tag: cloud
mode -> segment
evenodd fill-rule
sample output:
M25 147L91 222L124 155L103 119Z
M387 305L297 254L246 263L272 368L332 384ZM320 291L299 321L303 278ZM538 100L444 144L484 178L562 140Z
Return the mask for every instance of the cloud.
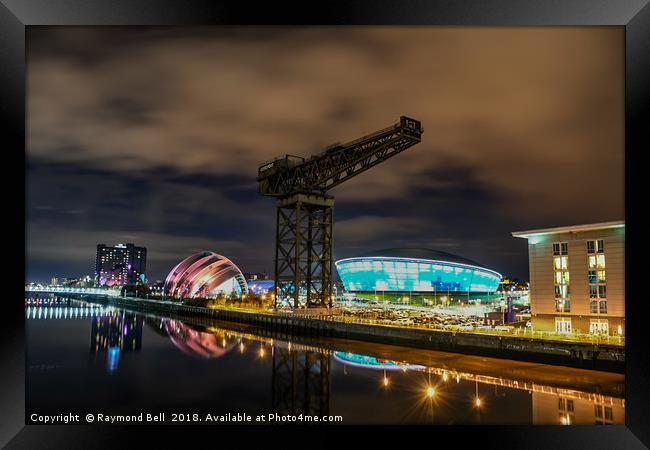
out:
M273 245L273 201L257 196L255 178L258 164L284 153L308 156L332 143L348 141L382 128L406 114L423 121L423 142L336 188L337 210L346 212L335 225L335 244L341 253L356 245L377 247L385 242L452 240L459 242L478 232L486 241L516 229L620 219L624 214L624 31L620 28L586 27L535 28L441 27L230 27L157 29L59 27L28 29L27 122L28 202L29 226L105 231L135 231L250 243L246 258L269 268L265 250ZM460 244L459 251L471 250L468 244Z
M235 260L237 265L237 258L232 256L246 248L246 244L238 241L219 240L198 236L183 236L132 230L124 231L117 230L101 231L70 229L43 229L37 225L28 227L27 242L27 257L40 262L57 262L63 260L77 268L81 269L84 274L92 274L94 270L94 262L97 243L105 243L109 245L130 242L147 247L147 269L152 278L164 278L171 268L187 256L200 251L214 251L225 255Z
M623 31L599 28L523 29L475 28L321 28L257 29L267 40L247 38L250 28L228 33L206 31L177 37L156 32L152 38L146 31L126 33L133 38L117 53L111 44L114 32L70 28L57 32L60 43L29 58L29 83L28 147L30 156L77 162L117 171L132 171L167 165L186 173L240 174L253 178L259 163L284 152L308 155L335 141L346 141L384 127L404 113L422 119L425 129L423 143L340 189L353 200L405 195L410 187L437 181L425 175L449 154L480 168L483 179L495 188L509 191L519 198L581 198L594 206L583 184L604 183L612 199L622 198L623 149ZM88 54L85 42L95 42L98 48L96 65L77 58L80 47ZM596 181L574 178L587 165Z
M415 218L407 217L363 216L359 216L352 219L343 220L336 222L335 227L336 238L345 243L361 243L371 241L389 235L396 235L407 236L411 233L419 233L424 226L430 227L430 224L425 224L421 221Z

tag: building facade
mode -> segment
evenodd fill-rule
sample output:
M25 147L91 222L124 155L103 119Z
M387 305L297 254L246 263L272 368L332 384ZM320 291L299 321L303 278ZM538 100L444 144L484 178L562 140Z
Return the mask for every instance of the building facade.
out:
M248 294L248 287L245 279L240 269L229 259L224 256L208 251L204 251L187 257L172 269L165 280L164 292L166 296L182 299L199 297L208 298L223 294L227 295L236 294Z
M96 287L105 286L115 286L132 285L140 282L144 283L146 274L146 248L136 246L131 243L126 244L118 244L115 246L108 246L104 244L97 244L95 271L95 283Z
M398 248L375 251L356 257L342 259L335 262L336 269L347 292L376 292L459 293L492 293L496 291L502 276L497 272L465 258L445 252L427 249Z
M625 222L610 222L516 232L511 233L515 237L528 239L530 283L531 321L534 330L564 333L583 333L623 336L625 332Z

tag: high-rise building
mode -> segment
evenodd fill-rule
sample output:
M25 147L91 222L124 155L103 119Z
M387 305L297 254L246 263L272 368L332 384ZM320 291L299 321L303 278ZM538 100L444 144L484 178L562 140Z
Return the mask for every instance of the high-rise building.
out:
M146 247L138 247L130 243L113 246L108 246L104 244L98 244L97 247L95 271L95 284L97 287L104 286L115 286L130 285L145 281L146 265Z
M513 236L528 239L530 283L531 322L535 330L563 333L583 333L617 335L625 335L625 222L611 222L514 232Z

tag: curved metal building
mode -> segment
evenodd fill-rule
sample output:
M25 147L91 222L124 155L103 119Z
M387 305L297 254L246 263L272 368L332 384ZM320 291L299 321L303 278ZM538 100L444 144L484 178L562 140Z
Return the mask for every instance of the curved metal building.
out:
M175 266L166 278L164 290L166 295L177 298L206 297L220 293L228 294L234 291L238 293L248 293L248 288L244 276L238 267L229 259L213 252L205 251L188 257Z
M465 258L444 252L426 249L399 248L376 251L356 257L342 259L334 262L345 289L352 292L371 292L375 291L390 292L449 292L490 293L495 292L502 277L499 273Z

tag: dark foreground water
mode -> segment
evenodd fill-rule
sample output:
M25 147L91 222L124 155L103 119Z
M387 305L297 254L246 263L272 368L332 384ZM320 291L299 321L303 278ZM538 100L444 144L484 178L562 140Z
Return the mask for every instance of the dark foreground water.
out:
M416 423L447 424L624 424L624 379L622 375L339 340L289 342L270 336L263 337L230 328L227 324L199 327L168 318L131 312L72 300L44 299L26 307L27 353L27 414L36 416L79 414L83 423L86 414L120 415L165 414L164 421L169 424L174 419L205 423L208 413L215 421L249 415L253 424L259 415L267 423L270 413L300 424L300 414L327 418L346 424L393 424Z

